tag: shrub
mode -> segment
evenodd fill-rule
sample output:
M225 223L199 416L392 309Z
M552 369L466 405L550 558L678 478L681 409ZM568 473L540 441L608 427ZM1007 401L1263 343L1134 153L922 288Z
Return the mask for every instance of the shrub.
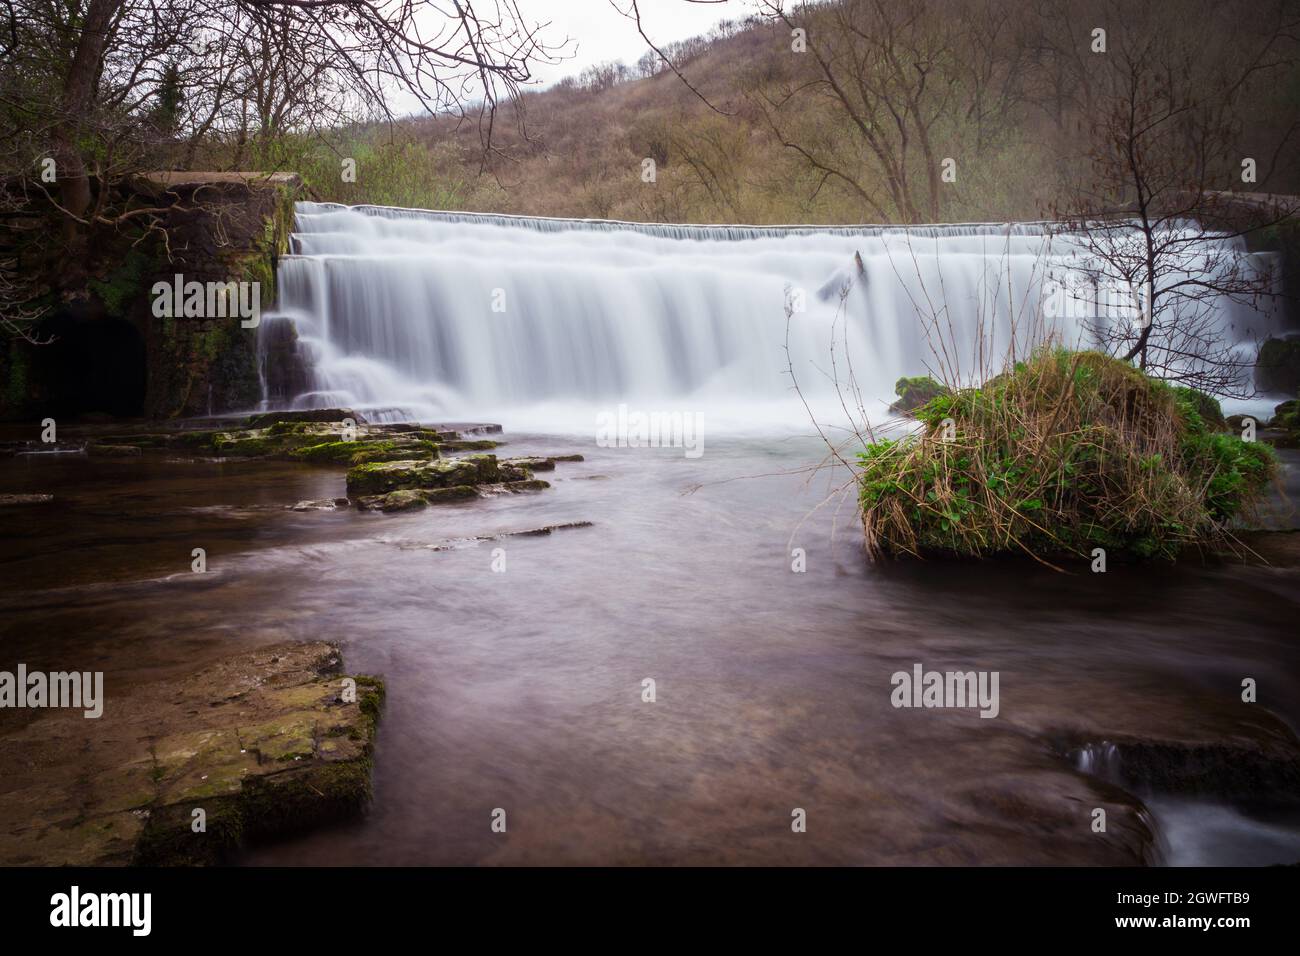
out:
M1249 511L1277 467L1269 447L1212 430L1204 396L1151 379L1130 365L1099 353L1044 349L983 385L937 396L915 411L924 428L912 436L869 444L860 455L860 500L868 546L873 552L977 556L1021 551L1046 560L1059 555L1089 555L1094 546L1138 556L1173 558L1186 546L1209 544L1226 534L1232 519Z

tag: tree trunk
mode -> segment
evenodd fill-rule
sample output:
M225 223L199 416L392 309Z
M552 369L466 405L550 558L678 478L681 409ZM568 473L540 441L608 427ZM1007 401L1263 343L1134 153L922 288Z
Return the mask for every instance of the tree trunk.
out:
M109 28L122 0L89 0L86 7L78 43L64 80L58 116L52 132L52 140L59 184L60 203L69 215L64 224L64 233L72 246L84 241L86 227L75 220L83 217L91 206L92 196L89 175L78 145L85 117L94 111L94 90L102 65Z

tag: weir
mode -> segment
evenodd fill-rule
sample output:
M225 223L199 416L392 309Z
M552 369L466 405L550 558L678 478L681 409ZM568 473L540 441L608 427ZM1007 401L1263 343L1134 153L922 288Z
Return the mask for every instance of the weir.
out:
M279 262L277 310L264 317L260 334L264 364L292 322L302 374L263 378L292 385L265 386L265 407L353 407L374 419L463 417L545 404L588 406L624 401L665 408L769 405L796 408L788 365L806 398L831 399L852 377L866 402L889 401L896 378L938 370L941 363L968 381L1001 369L1004 359L1052 336L1066 346L1088 346L1106 323L1134 320L1116 311L1101 269L1080 241L1052 223L968 224L917 226L703 226L580 220L299 203L291 253ZM1272 295L1244 302L1224 297L1214 307L1220 337L1249 351L1279 323ZM1193 247L1187 263L1161 281L1172 282L1205 266L1275 275L1274 255L1248 252L1240 237L1210 237Z

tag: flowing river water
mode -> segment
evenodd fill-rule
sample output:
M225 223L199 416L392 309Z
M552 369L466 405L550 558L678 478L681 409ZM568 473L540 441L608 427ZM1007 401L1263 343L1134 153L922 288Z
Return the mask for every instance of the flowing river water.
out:
M401 515L287 510L288 503L343 494L342 470L283 464L36 455L0 460L6 489L56 492L54 504L8 514L0 542L4 658L34 666L102 667L111 688L182 672L235 650L301 638L339 641L350 671L384 674L389 692L377 750L374 807L364 822L253 851L245 862L309 864L646 863L963 863L1292 862L1300 858L1299 822L1274 807L1256 812L1201 794L1188 805L1159 796L1146 802L1080 762L1080 749L1119 737L1215 746L1275 733L1261 706L1294 728L1300 720L1300 658L1294 651L1298 570L1232 564L1058 572L1027 563L868 565L856 521L834 471L806 472L820 450L806 435L716 441L694 461L677 450L596 448L589 437L505 433L502 453L583 453L586 461L560 465L548 492L475 501ZM890 676L920 663L927 669L1000 672L1000 713L892 707ZM470 537L588 520L592 525L475 543ZM1261 704L1238 702L1242 675L1258 680ZM190 550L207 548L209 573L189 573ZM1092 833L1089 813L1108 809L1108 833ZM494 809L507 810L507 834L489 830ZM806 549L806 572L792 572L792 548ZM795 808L806 811L806 833L791 831ZM655 680L655 702L643 701L643 679Z

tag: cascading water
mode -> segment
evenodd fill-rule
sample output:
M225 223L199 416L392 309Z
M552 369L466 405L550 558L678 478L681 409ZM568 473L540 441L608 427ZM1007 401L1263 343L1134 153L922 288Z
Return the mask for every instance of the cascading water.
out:
M805 399L837 402L834 386L855 384L866 402L889 401L896 378L944 366L961 377L976 377L1050 334L1069 345L1089 344L1099 319L1096 307L1052 306L1053 286L1071 286L1064 274L1097 281L1080 244L1043 224L975 224L911 227L785 227L691 226L552 219L303 203L298 206L292 254L279 263L279 306L262 324L264 359L293 323L304 371L267 392L269 406L351 406L375 420L527 416L530 411L632 402L645 407L734 407L742 419L803 414L786 369L792 366ZM1216 319L1227 342L1252 342L1267 333L1273 310L1223 299ZM1206 240L1196 255L1264 270L1274 268L1266 256L1248 254L1239 238Z

